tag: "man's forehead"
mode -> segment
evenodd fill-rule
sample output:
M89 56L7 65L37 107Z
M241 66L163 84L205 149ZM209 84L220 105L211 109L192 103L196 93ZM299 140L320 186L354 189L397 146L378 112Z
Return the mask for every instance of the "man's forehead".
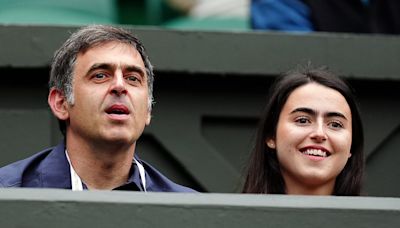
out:
M146 67L142 57L133 45L122 42L103 42L98 44L87 49L83 52L78 53L74 64L73 71L75 76L77 74L83 76L88 74L95 69L100 69L98 66L102 66L101 69L108 69L113 71L117 69L122 69L128 71L133 71L140 72L144 77L148 78Z
M82 61L86 62L85 66L87 64L91 65L99 63L107 63L121 65L136 65L145 68L145 63L142 56L136 48L132 45L128 43L122 42L110 41L112 42L103 42L80 51L77 55L76 59L76 63L82 63Z
M115 40L111 40L109 41L103 41L94 43L90 45L84 46L78 51L78 55L83 55L90 50L96 49L99 48L106 46L110 46L114 45L115 46L122 45L126 47L127 49L131 49L140 54L136 47L136 46L131 43L122 41Z

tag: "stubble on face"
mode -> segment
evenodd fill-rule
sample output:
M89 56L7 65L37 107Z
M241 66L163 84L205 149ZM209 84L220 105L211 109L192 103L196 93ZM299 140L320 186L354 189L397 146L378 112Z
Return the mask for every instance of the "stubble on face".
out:
M70 137L81 137L82 139L91 140L97 143L121 143L132 144L137 140L150 120L150 113L148 107L149 93L148 95L147 77L143 61L139 53L130 45L114 42L110 42L89 49L85 52L78 55L75 67L73 85L74 99L75 101L73 105L69 105L69 111L70 115L69 124Z

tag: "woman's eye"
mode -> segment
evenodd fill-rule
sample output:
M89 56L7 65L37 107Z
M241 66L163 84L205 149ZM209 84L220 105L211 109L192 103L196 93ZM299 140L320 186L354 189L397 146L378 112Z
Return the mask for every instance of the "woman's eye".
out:
M329 125L330 126L333 128L343 128L343 125L339 122L332 121L334 122L330 122Z
M300 117L296 119L295 122L301 124L305 124L310 123L310 120L308 118L304 117Z

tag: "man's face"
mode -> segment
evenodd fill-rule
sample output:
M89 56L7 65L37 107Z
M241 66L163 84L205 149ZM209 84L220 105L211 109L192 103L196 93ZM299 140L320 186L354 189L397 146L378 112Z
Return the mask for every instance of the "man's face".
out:
M73 84L74 105L67 104L67 113L68 111L67 139L72 137L90 142L103 143L116 143L128 145L134 144L144 130L144 127L150 123L150 112L148 108L149 91L148 90L146 70L142 58L135 48L127 44L115 42L108 42L91 48L84 52L78 54L75 65L74 72Z

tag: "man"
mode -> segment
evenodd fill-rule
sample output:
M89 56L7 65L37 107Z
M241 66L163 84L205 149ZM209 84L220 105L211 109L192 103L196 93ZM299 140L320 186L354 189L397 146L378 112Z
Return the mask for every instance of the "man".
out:
M0 187L23 187L60 188L76 190L93 189L180 192L193 192L193 190L176 184L165 177L152 167L138 158L135 154L136 142L151 119L153 76L152 66L140 41L128 32L122 29L109 26L94 25L83 28L73 34L55 54L52 65L49 83L50 89L48 97L48 103L54 115L58 118L64 138L63 142L54 148L47 149L28 158L9 165L0 169Z

